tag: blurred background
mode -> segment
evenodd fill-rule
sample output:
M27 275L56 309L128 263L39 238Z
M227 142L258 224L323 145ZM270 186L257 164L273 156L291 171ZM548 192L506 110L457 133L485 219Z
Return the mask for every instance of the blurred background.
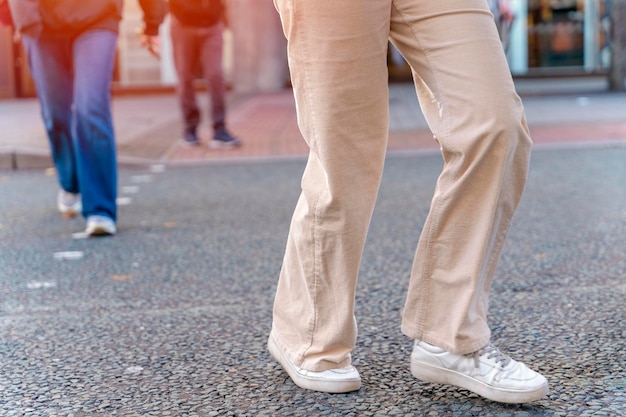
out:
M624 91L626 28L626 0L508 0L505 5L510 15L508 19L499 18L495 8L496 20L499 25L512 74L517 78L544 78L589 77L603 78L609 91ZM224 68L229 87L239 93L277 92L289 86L286 52L286 44L272 0L228 0L229 26L225 29ZM172 60L168 20L161 27L162 59L157 61L141 48L135 29L141 26L141 11L137 0L126 0L123 20L121 25L114 79L114 93L134 93L144 91L164 91L173 90L176 78ZM0 26L0 98L34 97L35 93L20 43L15 42L9 28ZM399 55L390 47L388 63L390 82L405 82L410 80L410 69ZM198 82L200 89L203 83L199 76Z

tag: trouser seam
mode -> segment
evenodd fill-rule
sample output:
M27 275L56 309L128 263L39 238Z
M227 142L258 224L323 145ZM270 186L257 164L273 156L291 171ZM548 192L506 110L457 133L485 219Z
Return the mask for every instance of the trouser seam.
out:
M307 353L314 343L315 334L317 327L317 296L320 264L319 255L321 248L318 248L319 242L318 232L319 228L319 213L320 201L324 192L320 192L315 202L315 206L312 235L313 242L312 246L313 256L313 260L312 271L305 271L305 273L312 273L313 277L312 311L313 316L310 325L310 333L308 346L305 347L302 353L302 358L306 357ZM309 119L308 124L309 133L307 143L310 149L308 158L317 157L320 162L322 160L321 151L317 142L316 123ZM316 119L316 113L312 110L316 108L310 101L310 95L306 88L302 88L304 98L311 113L310 119ZM309 63L303 63L301 72L305 87L310 85L309 72ZM306 52L305 37L298 37L299 41L294 47L299 48L299 56L303 56ZM298 2L292 2L293 14L297 15Z
M432 235L439 227L441 216L441 209L438 203L433 209L430 223L427 232L428 239L426 249L425 263L421 271L422 275L419 280L420 300L419 310L422 318L421 322L417 322L417 327L418 333L424 334L424 326L425 318L429 310L427 306L431 287L430 284L430 276L432 273L432 264L430 255L432 252ZM397 2L393 1L392 6L402 18L402 22L407 26L412 34L417 46L417 49L422 52L428 65L426 67L432 75L438 91L443 91L439 86L439 81L437 72L432 70L431 61L427 50L423 48L418 34L413 27L408 21L404 12L397 7ZM448 117L447 112L447 106L443 105L446 101L446 96L441 93L440 100L442 104L442 135L436 139L440 144L448 139L449 135L445 121ZM445 178L440 178L441 191L440 195L444 195L449 186L449 182L447 174ZM414 73L414 78L417 73L412 64L411 68ZM417 80L413 80L414 84ZM414 323L418 321L414 319Z

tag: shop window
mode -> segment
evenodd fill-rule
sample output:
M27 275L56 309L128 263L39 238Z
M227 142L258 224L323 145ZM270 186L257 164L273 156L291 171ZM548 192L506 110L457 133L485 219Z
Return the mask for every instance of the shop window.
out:
M529 67L533 68L550 67L582 67L584 63L584 35L583 31L584 11L584 1L578 0L529 0L528 5L528 23Z

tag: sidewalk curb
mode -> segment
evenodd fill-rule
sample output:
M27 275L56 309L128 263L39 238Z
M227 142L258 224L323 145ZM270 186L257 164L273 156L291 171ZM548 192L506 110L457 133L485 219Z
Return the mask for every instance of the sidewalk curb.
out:
M306 154L263 156L224 157L217 159L179 160L167 159L167 151L162 157L154 159L129 156L118 156L118 166L128 168L141 168L153 165L163 165L169 167L185 167L229 165L256 163L269 163L291 161L305 162L307 158ZM0 149L0 170L7 170L11 171L45 169L53 167L53 163L49 154L45 152L29 149ZM619 139L612 138L608 139L592 139L567 142L542 142L533 144L533 151L573 149L588 149L621 148L626 147L626 138ZM398 157L430 155L437 155L441 152L437 149L415 148L413 149L391 149L386 152L386 157Z
M51 167L53 165L51 157L49 152L32 149L0 149L0 169L5 170L32 169L43 169Z
M0 149L0 170L9 170L13 171L22 170L32 170L52 168L53 164L50 154L44 151L28 149ZM131 167L141 167L158 164L169 164L161 159L155 159L127 156L118 156L117 160L118 166Z

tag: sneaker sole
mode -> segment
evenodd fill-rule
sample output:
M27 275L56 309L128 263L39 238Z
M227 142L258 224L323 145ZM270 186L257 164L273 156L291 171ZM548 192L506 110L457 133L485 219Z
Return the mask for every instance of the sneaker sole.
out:
M531 390L520 390L506 389L494 387L461 373L448 369L433 366L427 363L411 360L411 372L413 376L423 381L427 382L452 385L466 389L492 401L503 403L509 403L514 404L527 403L539 400L549 393L548 385L544 384Z
M112 236L117 232L115 231L103 226L96 226L86 231L86 235L92 237Z
M268 341L268 350L274 358L283 368L288 374L294 383L301 388L316 391L331 393L345 393L359 390L361 386L361 382L360 378L340 381L331 381L324 379L315 378L301 375L298 372L287 358L283 354L276 344L271 334Z
M241 146L241 142L231 143L226 143L219 141L215 141L210 142L209 147L212 149L232 149L237 148Z

